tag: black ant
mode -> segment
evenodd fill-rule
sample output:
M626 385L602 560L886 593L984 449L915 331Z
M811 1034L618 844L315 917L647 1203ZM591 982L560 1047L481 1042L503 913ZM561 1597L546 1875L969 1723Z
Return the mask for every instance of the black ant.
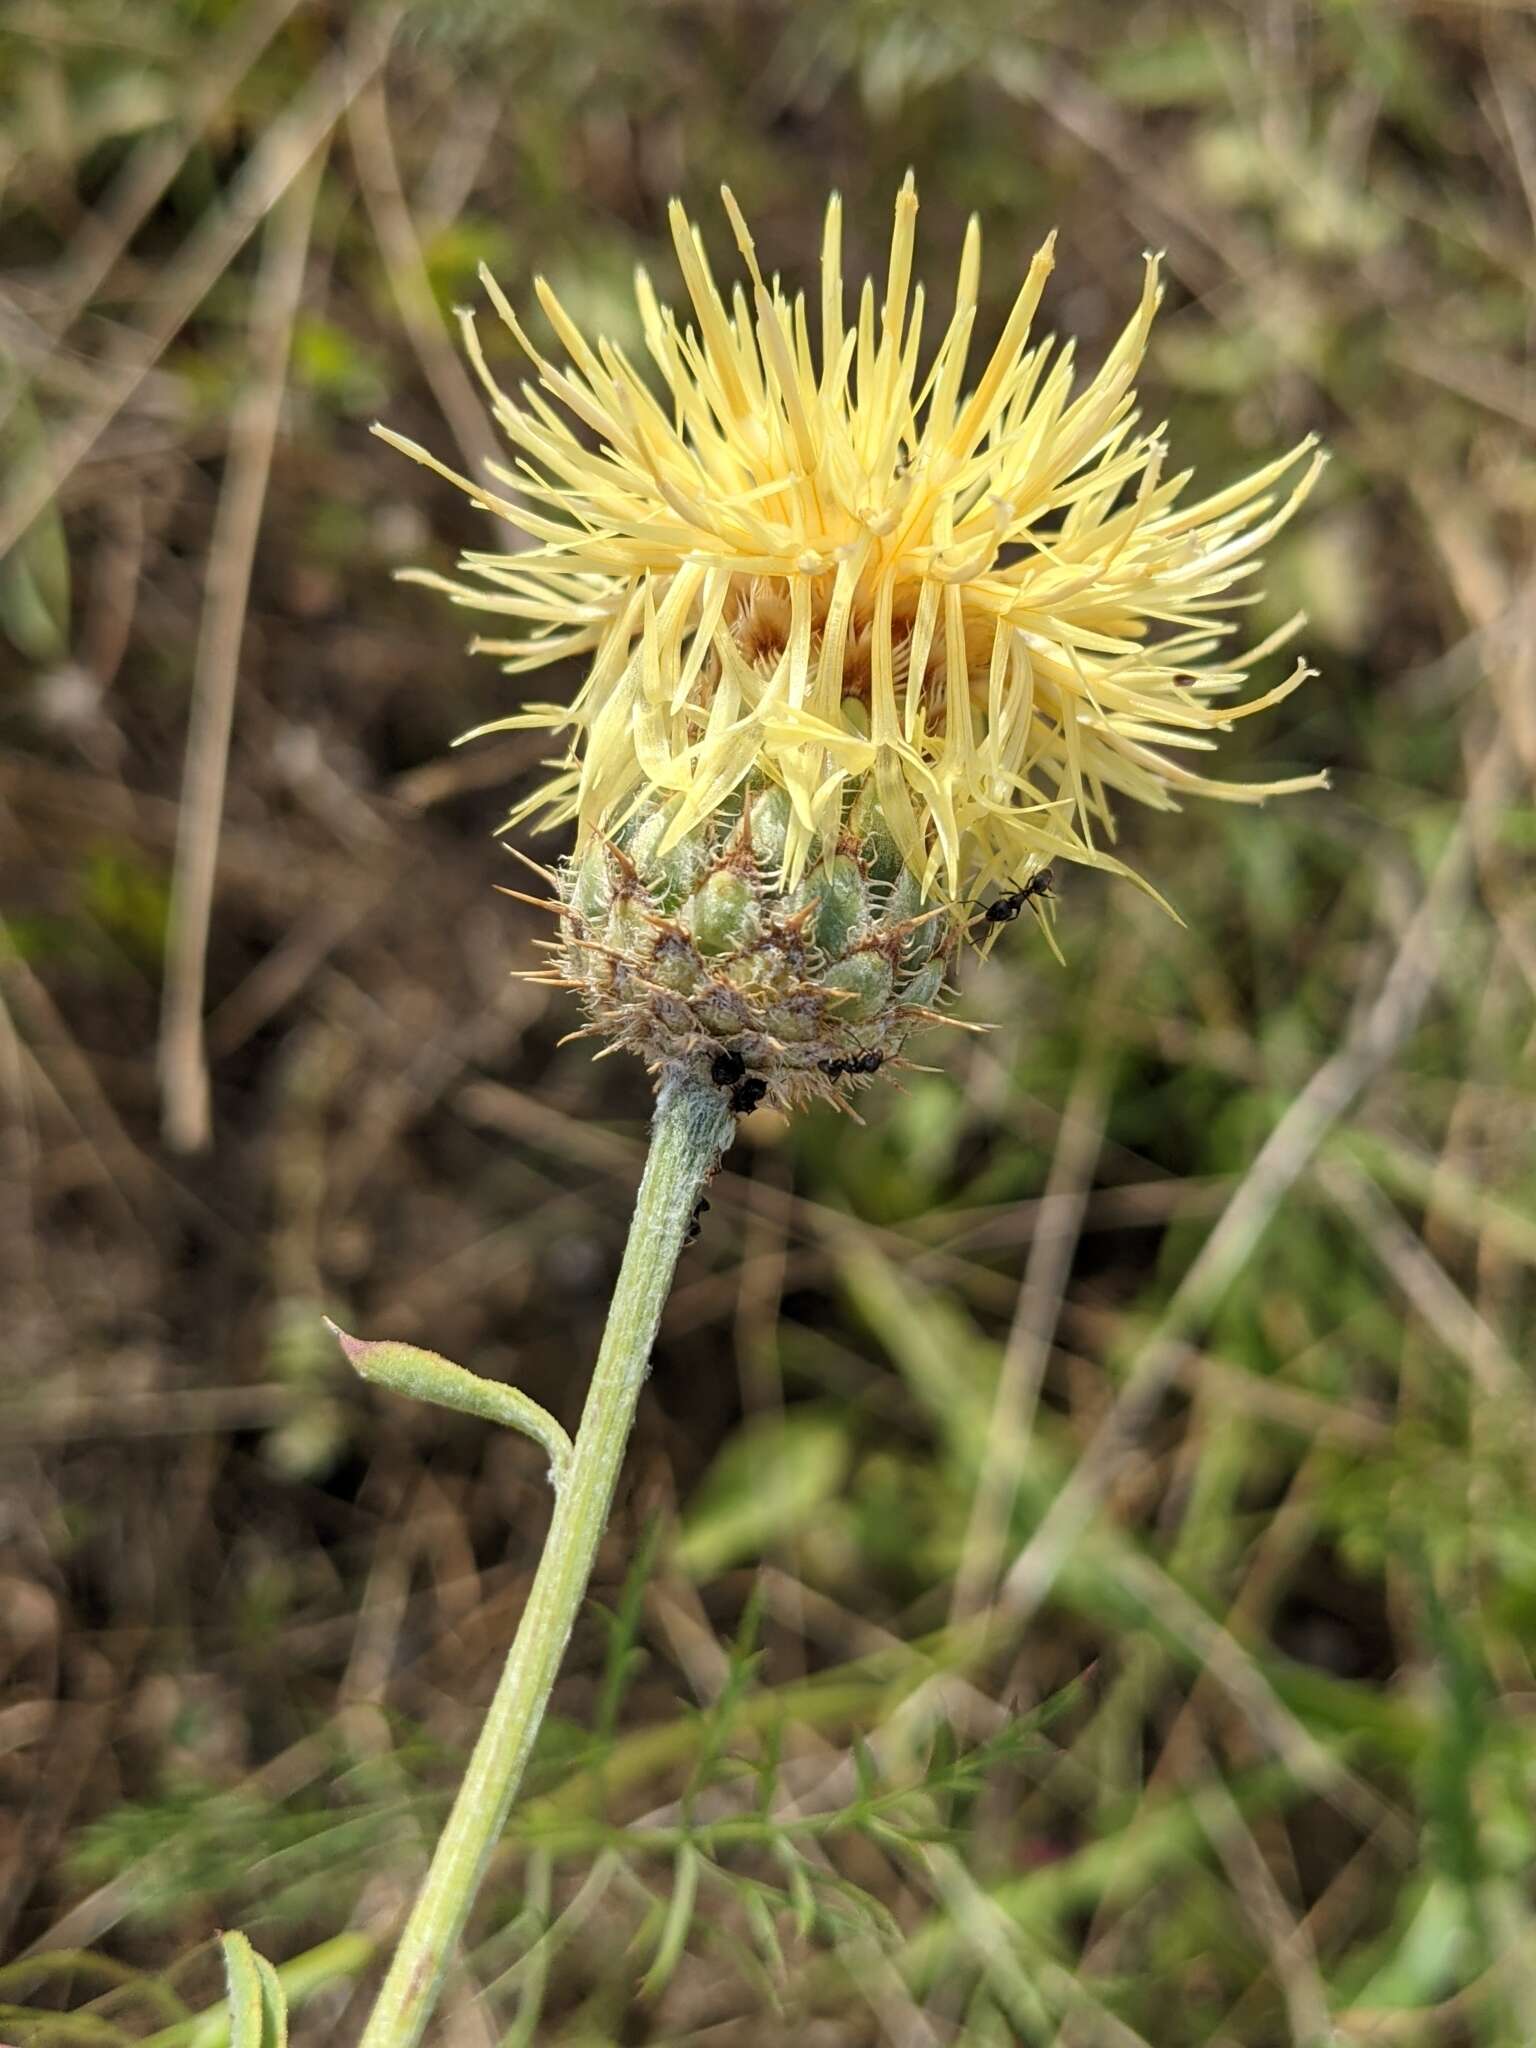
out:
M1046 866L1020 887L996 899L982 910L982 922L996 926L1016 921L1029 902L1053 895L1053 868Z
M746 1072L745 1063L739 1054L732 1050L722 1050L714 1057L711 1067L711 1079L718 1086L733 1085L742 1081Z
M768 1094L768 1083L754 1074L739 1081L729 1098L729 1106L733 1114L738 1116L745 1115L756 1109Z
M870 1050L847 1059L833 1059L820 1062L820 1071L833 1078L856 1074L872 1074L878 1071L884 1062L885 1055L877 1050Z
M701 1195L691 1214L683 1242L685 1248L697 1241L702 1229L701 1217L712 1206L706 1197Z

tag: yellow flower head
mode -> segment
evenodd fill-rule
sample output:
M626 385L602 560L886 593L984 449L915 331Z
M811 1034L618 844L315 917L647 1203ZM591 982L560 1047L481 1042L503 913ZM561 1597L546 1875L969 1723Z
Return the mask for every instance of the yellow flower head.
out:
M795 882L818 835L834 841L849 784L867 787L924 894L1014 886L1054 859L1122 869L1103 849L1115 793L1170 810L1183 790L1244 802L1320 784L1321 776L1245 786L1207 779L1186 764L1235 719L1274 704L1308 675L1302 663L1268 692L1234 703L1251 665L1295 631L1300 618L1243 655L1224 651L1261 549L1307 495L1322 463L1308 442L1215 495L1184 504L1190 472L1166 475L1161 429L1141 430L1133 383L1161 295L1156 258L1147 258L1139 305L1098 371L1078 387L1072 346L1029 337L1053 258L1049 240L1034 258L999 339L969 387L966 370L978 304L980 227L966 231L951 315L925 367L921 348L923 289L910 284L917 200L910 175L898 196L885 290L865 281L851 325L844 305L839 199L827 207L817 308L763 276L748 227L728 190L722 196L747 274L726 299L713 280L700 235L674 201L670 220L692 320L661 304L643 271L636 284L645 340L663 395L613 342L589 343L542 279L536 295L568 359L563 367L539 351L488 273L484 285L536 373L513 399L492 378L470 313L461 314L465 343L518 462L491 472L511 496L455 476L410 442L389 438L531 537L525 552L466 554L460 582L412 571L463 604L517 620L517 637L475 643L517 672L575 655L591 662L572 703L532 705L484 730L531 726L572 732L570 750L520 812L607 833L660 793L675 800L663 853L752 781L782 787L791 802L783 878Z

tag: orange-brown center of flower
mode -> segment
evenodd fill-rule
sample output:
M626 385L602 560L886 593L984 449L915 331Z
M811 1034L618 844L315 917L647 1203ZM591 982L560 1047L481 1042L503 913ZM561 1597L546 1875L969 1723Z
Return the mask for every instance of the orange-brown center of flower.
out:
M787 579L762 576L735 577L726 604L726 621L743 658L765 675L772 672L786 652L791 630L791 603ZM872 590L867 585L857 590L842 654L842 700L868 705L872 692L874 599ZM919 589L915 584L894 593L890 631L893 675L898 708L906 704ZM995 623L966 613L966 666L972 702L984 706L987 671ZM932 635L920 688L926 721L931 727L944 706L948 681L948 650L943 632ZM819 657L834 580L825 576L812 583L810 658L813 670Z

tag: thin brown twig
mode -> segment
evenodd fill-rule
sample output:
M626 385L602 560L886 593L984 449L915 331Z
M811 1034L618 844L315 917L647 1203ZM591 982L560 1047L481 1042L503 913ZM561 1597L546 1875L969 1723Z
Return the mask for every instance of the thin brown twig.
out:
M253 568L278 430L291 343L310 246L314 209L325 164L323 148L273 208L253 299L250 346L253 375L233 414L226 468L211 540L193 684L167 937L158 1058L164 1138L176 1152L200 1151L211 1141L210 1087L203 1018L208 944L240 657Z

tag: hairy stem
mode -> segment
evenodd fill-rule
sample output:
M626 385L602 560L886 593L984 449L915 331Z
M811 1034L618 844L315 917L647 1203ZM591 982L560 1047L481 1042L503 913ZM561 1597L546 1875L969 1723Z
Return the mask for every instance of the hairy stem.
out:
M689 1076L673 1076L662 1087L628 1241L574 1449L560 1483L557 1504L529 1600L476 1748L359 2048L414 2048L428 2022L492 1850L502 1834L582 1600L607 1518L660 1316L694 1204L732 1129L732 1118L719 1091Z

